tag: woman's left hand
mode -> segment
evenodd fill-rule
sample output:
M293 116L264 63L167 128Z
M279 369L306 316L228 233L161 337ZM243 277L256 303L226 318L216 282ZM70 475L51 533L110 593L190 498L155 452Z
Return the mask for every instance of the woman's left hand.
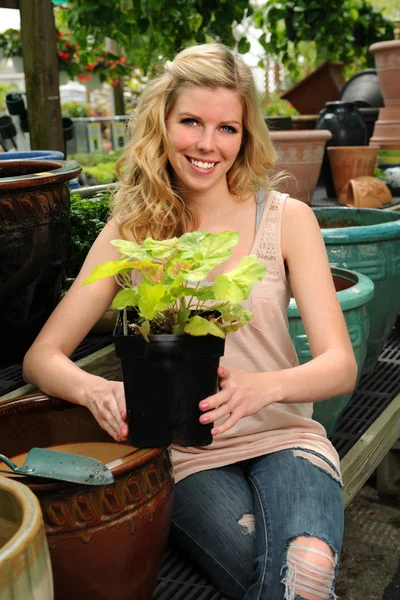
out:
M230 429L242 418L253 414L257 412L269 403L266 399L265 394L266 389L265 380L266 373L250 373L243 370L233 369L229 369L225 367L219 366L217 373L219 380L220 391L213 395L203 400L199 403L199 407L205 414L201 415L200 422L203 424L214 422L224 417L229 416L223 423L211 431L213 436L220 434Z

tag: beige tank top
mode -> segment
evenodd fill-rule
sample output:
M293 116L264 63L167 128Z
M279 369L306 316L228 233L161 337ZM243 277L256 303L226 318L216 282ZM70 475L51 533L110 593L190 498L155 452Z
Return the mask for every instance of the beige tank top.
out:
M254 287L250 297L242 304L253 312L253 319L249 324L227 336L224 355L221 359L221 365L253 372L266 372L289 368L299 364L288 330L287 310L290 299L290 288L286 275L281 249L281 228L283 208L287 195L276 192L269 192L264 211L250 252L262 260L267 269L264 279ZM242 418L233 428L215 437L211 445L203 447L182 447L174 445L170 448L176 482L196 472L226 465L285 449L302 448L316 452L327 458L340 470L339 458L322 425L312 419L312 403L289 404L275 403L250 416Z

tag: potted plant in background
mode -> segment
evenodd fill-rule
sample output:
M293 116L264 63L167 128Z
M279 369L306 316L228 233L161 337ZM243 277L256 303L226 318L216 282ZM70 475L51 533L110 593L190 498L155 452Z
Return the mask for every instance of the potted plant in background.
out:
M19 73L23 72L22 49L21 36L20 31L12 28L7 29L7 30L0 34L0 48L1 58L8 59L12 59L13 64L15 71Z
M270 94L266 94L260 98L261 105L266 122L270 130L290 130L293 128L292 117L299 114L290 102L281 98L277 92Z
M82 56L83 71L78 76L79 81L85 85L90 90L96 89L106 82L113 86L117 85L119 79L130 74L131 68L127 63L125 56L118 56L109 52L105 51L95 56L89 54Z
M239 233L229 231L213 234L203 231L185 233L182 237L159 241L147 237L142 244L116 239L112 242L122 254L122 258L98 266L83 284L91 283L110 276L117 276L122 286L112 303L114 308L121 310L114 333L117 356L121 359L131 443L137 447L158 447L174 442L184 445L206 445L211 443L212 424L204 425L199 423L200 412L198 406L199 401L216 392L218 359L223 355L225 338L228 333L235 331L250 321L252 313L240 304L248 298L253 285L261 281L266 270L262 262L252 254L243 258L238 267L225 274L217 276L212 284L202 285L211 270L230 257L232 247L238 243Z
M57 34L57 54L60 85L63 85L74 79L81 71L81 67L79 65L79 46L74 40L71 35L58 31Z

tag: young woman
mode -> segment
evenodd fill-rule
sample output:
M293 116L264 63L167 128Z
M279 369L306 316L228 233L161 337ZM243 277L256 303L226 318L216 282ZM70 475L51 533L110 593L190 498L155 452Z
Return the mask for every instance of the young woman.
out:
M229 260L212 270L209 279L238 265L243 255L256 254L268 267L264 280L256 286L247 304L255 315L250 324L227 337L225 354L219 368L220 391L200 403L202 423L214 422L213 443L206 447L172 447L172 457L176 481L176 498L171 535L220 590L232 600L316 600L333 598L344 524L338 457L322 426L312 420L312 403L353 390L357 369L343 316L336 295L320 230L310 207L272 190L271 172L276 157L259 106L252 76L245 64L223 45L211 44L187 48L166 64L164 73L152 82L142 96L131 126L132 137L119 164L120 181L111 219L96 240L74 285L55 311L24 358L24 377L48 393L88 407L101 426L118 442L128 439L123 385L81 371L68 357L109 305L118 288L112 277L81 288L80 284L100 262L117 258L118 251L108 242L121 237L141 242L148 235L161 240L195 229L239 231L240 241ZM286 312L292 291L300 309L314 359L300 367L288 331Z

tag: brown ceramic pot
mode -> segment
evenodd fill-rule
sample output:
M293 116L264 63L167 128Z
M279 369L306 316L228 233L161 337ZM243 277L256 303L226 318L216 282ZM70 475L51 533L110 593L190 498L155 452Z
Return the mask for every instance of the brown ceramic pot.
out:
M400 105L400 40L389 40L372 44L368 49L374 54L374 58L385 106L388 107Z
M380 208L384 205L392 202L392 196L388 186L378 179L371 176L352 178L343 188L338 198L339 204L357 208Z
M373 176L376 159L378 151L378 147L364 146L333 146L327 148L336 195L339 196L340 192L350 179L362 176Z
M65 268L70 244L69 189L68 181L78 176L81 170L80 165L74 161L14 159L1 161L0 170L0 329L2 333L2 342L7 351L2 353L1 364L20 360L57 304L65 277Z
M26 481L38 498L42 509L53 569L55 600L150 600L155 586L162 557L166 545L172 509L173 483L168 450L164 448L135 450L129 455L117 461L118 465L112 468L115 480L113 485L96 487L32 478ZM99 427L89 411L83 407L42 395L41 394L0 403L0 435L2 452L11 458L37 446L41 447L88 442L113 442L109 435ZM122 456L131 448L118 444L122 449Z
M396 120L380 120L376 121L373 133L373 137L378 137L385 138L389 141L394 138L396 139L400 139L400 119Z
M281 171L286 172L288 176L279 183L279 191L283 192L306 203L310 203L312 195L315 190L321 168L325 145L326 141L332 137L332 133L327 130L301 130L297 131L269 132L278 155L278 160L274 168L275 174Z

